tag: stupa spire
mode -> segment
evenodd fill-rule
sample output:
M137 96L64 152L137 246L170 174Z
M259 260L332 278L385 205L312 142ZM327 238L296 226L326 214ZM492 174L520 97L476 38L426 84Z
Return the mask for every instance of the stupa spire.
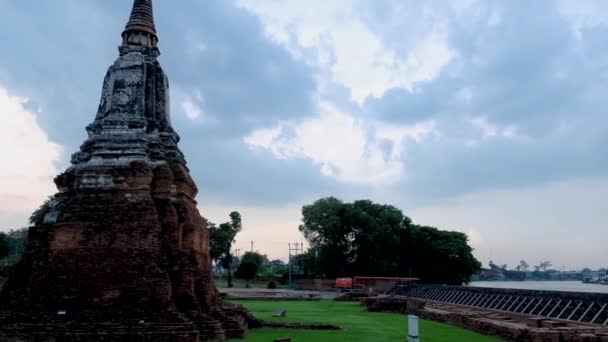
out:
M157 33L155 28L153 10L152 0L134 0L133 6L129 20L122 34L123 40L123 45L140 45L152 48L156 48L158 41Z

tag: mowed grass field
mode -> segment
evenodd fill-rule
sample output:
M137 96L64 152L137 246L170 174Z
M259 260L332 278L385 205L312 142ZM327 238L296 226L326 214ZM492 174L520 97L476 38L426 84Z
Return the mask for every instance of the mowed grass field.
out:
M329 323L339 325L345 330L339 331L310 331L279 329L261 329L251 331L244 341L251 342L271 342L279 338L291 337L293 342L386 342L407 341L407 327L406 316L397 314L379 313L371 313L366 311L355 302L315 301L231 301L245 306L258 318L269 321L309 323ZM420 321L420 335L421 341L428 342L498 342L503 340L486 336L445 324L429 321ZM272 313L279 309L287 310L287 318L273 318ZM229 340L233 342L244 340Z

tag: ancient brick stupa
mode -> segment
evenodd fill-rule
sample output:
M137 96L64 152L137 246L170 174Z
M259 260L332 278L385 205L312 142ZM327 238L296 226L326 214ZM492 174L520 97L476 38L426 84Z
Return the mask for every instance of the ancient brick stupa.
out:
M158 39L153 18L151 0L135 0L130 19L122 36L119 58L109 69L104 80L101 101L95 120L87 128L89 138L73 156L70 167L55 179L59 192L44 206L29 233L27 251L21 263L15 268L0 295L0 341L114 341L194 342L205 340L220 341L228 337L242 337L248 328L258 323L241 307L224 303L213 283L209 255L209 237L205 221L198 212L195 199L197 189L190 175L183 155L177 146L179 138L170 123L168 80L158 61Z

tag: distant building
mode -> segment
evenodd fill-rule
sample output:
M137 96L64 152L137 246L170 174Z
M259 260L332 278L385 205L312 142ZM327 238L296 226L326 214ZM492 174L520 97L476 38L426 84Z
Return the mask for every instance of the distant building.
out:
M286 266L286 262L285 264L282 260L279 259L277 259L269 262L268 267L273 269L275 268L282 267Z
M504 280L507 278L506 277L502 270L501 270L497 268L494 268L490 269L483 269L480 275L480 280L497 281Z

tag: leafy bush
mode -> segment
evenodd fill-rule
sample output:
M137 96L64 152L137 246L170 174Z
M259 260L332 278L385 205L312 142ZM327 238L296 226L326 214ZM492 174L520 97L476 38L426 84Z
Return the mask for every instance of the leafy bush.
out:
M246 261L242 261L237 270L235 274L237 277L246 280L247 284L247 287L249 287L249 281L253 280L257 272L258 266L257 264L249 260L244 260Z

